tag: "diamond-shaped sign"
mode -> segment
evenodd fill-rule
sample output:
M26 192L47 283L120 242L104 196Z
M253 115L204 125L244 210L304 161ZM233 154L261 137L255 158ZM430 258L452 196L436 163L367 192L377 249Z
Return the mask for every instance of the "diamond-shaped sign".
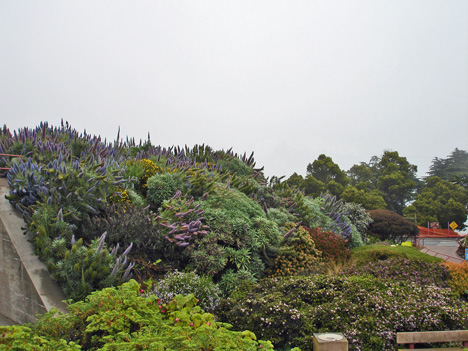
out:
M450 223L450 227L453 231L454 230L459 226L455 223L457 222L452 221L454 222Z

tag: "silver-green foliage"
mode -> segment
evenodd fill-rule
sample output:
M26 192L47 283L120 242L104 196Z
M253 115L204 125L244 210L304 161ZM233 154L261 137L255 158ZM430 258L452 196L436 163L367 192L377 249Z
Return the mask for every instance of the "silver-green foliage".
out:
M187 273L177 271L167 273L162 280L156 282L150 293L151 295L155 295L164 303L168 303L176 296L180 294L184 295L193 294L199 301L198 303L200 307L206 311L213 311L218 304L221 297L221 291L215 283L213 283L211 277L207 276L200 276L193 272Z

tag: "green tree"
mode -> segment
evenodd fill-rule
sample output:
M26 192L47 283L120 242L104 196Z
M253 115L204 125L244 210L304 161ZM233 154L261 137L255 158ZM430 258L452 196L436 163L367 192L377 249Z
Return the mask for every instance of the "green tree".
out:
M292 187L303 188L303 185L304 179L302 175L299 175L295 172L284 182L288 184L288 185Z
M337 164L333 162L332 158L322 153L313 163L309 163L307 167L307 172L308 176L315 178L319 182L323 183L328 191L334 195L341 195L341 194L349 181L346 174ZM316 187L319 183L311 181L311 183L315 183ZM319 195L313 194L317 196Z
M379 176L377 182L377 188L383 193L383 197L387 204L389 209L398 213L399 214L403 214L403 209L408 201L412 200L414 193L418 184L418 181L416 176L417 166L410 164L405 157L400 157L397 151L385 151L382 157L376 166L378 171Z
M425 226L429 222L439 222L443 228L447 228L448 223L454 221L458 224L460 229L467 227L464 224L468 215L468 210L467 205L468 201L468 197L462 186L453 183L434 176L426 179L425 185L412 204L405 209L405 214L411 216L416 214L418 225Z
M466 193L468 194L468 152L457 148L446 158L442 159L435 157L428 173L429 177L437 176L443 179L460 185L464 188Z
M312 164L308 164L307 169L307 173L314 177L318 180L324 183L328 183L333 180L337 182L343 184L347 184L348 180L346 173L340 169L340 168L337 164L333 162L332 158L322 153Z
M355 165L347 172L351 183L357 190L361 190L368 193L372 191L374 195L380 194L387 205L386 208L401 214L406 204L413 199L415 191L420 183L416 176L417 166L410 164L406 158L401 156L395 151L385 151L381 157L373 156L369 163L362 162L358 165ZM348 192L347 196L352 195Z
M310 175L307 175L304 180L303 183L304 194L316 198L314 197L319 197L321 193L325 192L327 189L327 185L321 181Z
M468 152L463 150L456 148L453 152L444 159L439 158L435 157L428 173L430 177L437 176L445 180L450 181L458 177L468 177Z
M377 190L368 191L364 190L360 190L353 186L346 187L341 196L341 199L346 202L352 203L356 203L362 205L365 209L369 210L382 209L386 209L387 205L380 192Z
M376 173L376 169L369 164L365 163L366 162L362 162L358 165L353 165L347 173L350 181L350 184L360 190L371 190L376 189L377 177Z

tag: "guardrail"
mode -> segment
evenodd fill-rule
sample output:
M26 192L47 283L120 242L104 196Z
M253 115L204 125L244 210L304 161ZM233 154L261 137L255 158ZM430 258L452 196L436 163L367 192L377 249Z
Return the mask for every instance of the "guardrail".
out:
M436 251L428 248L427 247L423 247L420 251L424 253L427 253L433 255L431 256L439 257L447 261L451 261L456 263L460 263L465 261L462 258L458 257L456 257L442 253Z
M20 158L20 163L22 163L23 156L22 155L8 154L0 154L0 157L16 157ZM8 170L11 168L9 167L0 167L0 170Z

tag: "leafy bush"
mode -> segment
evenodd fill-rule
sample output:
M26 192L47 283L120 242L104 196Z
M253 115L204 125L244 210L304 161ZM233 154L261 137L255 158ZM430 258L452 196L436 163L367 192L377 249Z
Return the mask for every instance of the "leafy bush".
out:
M449 275L448 284L456 294L461 295L468 295L468 260L460 263L456 263L447 261L442 264L449 270Z
M270 248L281 243L282 235L276 223L267 219L265 213L259 204L237 189L231 189L224 185L218 184L210 194L201 203L206 221L210 228L210 233L199 241L192 255L192 264L198 272L214 275L216 279L220 280L222 288L225 292L242 277L253 279L261 277L265 268L264 260L268 259L264 254ZM222 279L223 273L230 272L228 277Z
M222 300L216 310L216 315L223 321L228 321L240 329L248 328L259 336L271 340L277 348L288 347L296 345L306 350L312 350L312 334L316 332L331 332L342 331L349 342L349 350L373 351L378 350L396 350L396 332L401 331L464 329L468 327L466 316L468 312L468 305L452 296L450 289L433 286L423 286L404 281L384 280L370 276L331 276L317 275L306 277L302 276L264 279L257 284L242 285L232 293L230 297Z
M159 208L164 201L169 199L175 195L176 191L182 188L182 182L180 174L172 173L166 173L162 174L157 174L149 178L147 184L148 189L147 192L147 198L152 207L155 209Z
M321 257L324 261L331 262L346 262L350 260L351 256L350 250L345 247L345 242L343 238L330 231L324 231L319 228L312 229L310 228L303 228L306 229L315 244L315 248L321 252Z
M194 273L195 272L186 273L175 271L166 274L163 279L155 283L149 294L153 294L159 298L163 303L167 304L176 296L180 294L183 295L193 294L198 300L198 304L204 311L213 311L218 304L221 296L221 291L209 276L200 276Z
M231 325L215 321L213 315L205 312L197 305L194 295L183 296L179 294L170 304L162 304L154 294L146 298L140 295L139 284L132 280L117 288L107 288L92 294L84 301L68 305L69 313L65 316L53 310L43 315L34 325L28 326L0 327L0 346L21 351L42 350L41 346L52 350L129 350L134 351L148 349L159 351L168 350L273 350L270 341L256 341L256 336L248 330L239 332L229 330Z
M116 203L106 207L102 216L95 216L87 220L84 231L81 238L91 240L98 237L105 232L107 233L107 241L109 245L115 246L119 245L121 251L132 244L133 246L133 251L150 261L154 261L158 259L158 249L161 249L161 241L164 240L160 234L158 228L153 222L153 217L149 208L140 208L132 206L125 206L120 203Z
M220 160L219 162L223 168L224 169L228 170L230 173L235 174L239 176L248 176L252 174L253 173L253 169L236 157L232 157L227 160Z
M387 210L373 210L368 212L374 221L368 226L367 234L377 237L381 240L388 240L398 244L411 238L414 238L418 235L419 231L418 227L413 223L406 220L400 215L394 212Z
M224 295L225 296L229 296L234 289L238 286L244 282L256 282L257 280L250 271L244 269L240 269L236 271L232 269L228 269L222 276L218 284Z
M369 226L373 221L372 217L369 214L360 204L355 203L351 203L345 202L343 208L346 213L346 215L361 235L365 235L366 231Z
M139 160L129 160L125 162L126 167L125 174L126 177L135 179L135 189L146 197L147 189L147 183L148 179L156 174L160 170L158 166L152 161L148 159L141 159Z
M293 215L283 208L270 208L269 210L268 208L267 218L272 221L276 223L279 227L284 227L286 223L291 222L293 222L297 219Z
M309 232L302 227L295 228L294 223L289 223L286 227L290 234L286 239L280 249L280 253L276 259L274 265L271 270L267 273L269 277L288 276L292 275L305 274L315 271L320 260L320 252L316 249L315 244Z
M58 261L53 269L53 276L61 286L66 296L75 301L82 300L93 291L107 287L117 285L129 279L134 264L128 262L127 255L130 250L131 246L119 257L117 257L117 249L113 249L110 253L105 247L105 240L106 236L104 233L100 238L92 241L90 247L83 246L81 239L76 242L72 242L72 248L65 253L62 259Z

